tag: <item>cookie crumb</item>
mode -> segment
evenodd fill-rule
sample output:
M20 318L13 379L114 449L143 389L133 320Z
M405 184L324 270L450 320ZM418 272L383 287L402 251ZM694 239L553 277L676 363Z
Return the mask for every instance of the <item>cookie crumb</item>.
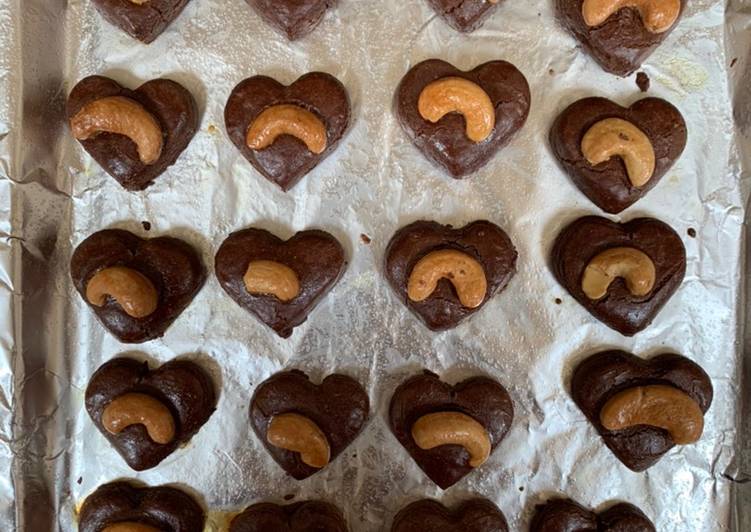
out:
M641 92L646 92L650 89L651 80L645 72L638 72L636 78L636 83Z
M521 492L523 492L524 491L524 487L522 486L521 486L517 489Z
M360 235L361 241L366 245L371 243L372 241L372 240L368 235L363 233L363 234Z
M695 229L693 228L689 228L687 232L688 236L692 238L695 238L697 235L697 233Z
M288 494L283 497L285 501L289 501L295 498L295 495L293 494Z
M549 69L548 73L550 74L548 75L554 75L555 73L554 69L550 68L552 69Z
M211 124L210 124L207 129L209 133L211 133L212 134L217 132L218 130L218 129L215 125Z
M555 299L555 304L559 305L562 304L562 299L558 298Z
M80 485L81 485L83 480L82 477L79 477L77 481L77 484Z
M141 223L145 231L150 231L151 229L151 223L147 221L142 221Z
M738 58L736 57L732 59L730 64L730 68L733 68L737 62L738 60Z

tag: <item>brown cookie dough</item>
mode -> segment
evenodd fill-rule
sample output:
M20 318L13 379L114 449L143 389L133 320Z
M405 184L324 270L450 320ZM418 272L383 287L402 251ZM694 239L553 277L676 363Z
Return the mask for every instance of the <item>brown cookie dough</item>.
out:
M504 515L494 504L487 500L477 498L462 503L457 507L451 510L435 500L422 500L411 504L400 511L395 518L390 532L508 532L508 526Z
M108 22L118 27L132 37L148 44L155 40L181 13L190 0L152 0L139 4L131 0L92 0L95 7Z
M497 0L428 0L428 2L435 11L451 26L455 29L462 32L470 32L478 29L495 10L500 2Z
M257 504L250 507L233 519L228 532L349 532L345 519L337 507L329 503L318 501L305 501L284 506L268 503Z
M336 0L246 0L249 5L269 24L281 32L290 40L296 40L309 34L318 26L329 8L333 8L337 4Z

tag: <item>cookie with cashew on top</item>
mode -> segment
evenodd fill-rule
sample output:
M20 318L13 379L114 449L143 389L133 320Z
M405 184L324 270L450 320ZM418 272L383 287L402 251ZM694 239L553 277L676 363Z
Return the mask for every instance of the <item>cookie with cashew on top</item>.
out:
M270 503L255 504L233 518L227 532L348 532L349 528L340 510L332 504L320 501L304 501L284 506Z
M605 510L598 513L587 509L571 499L557 498L546 502L537 506L530 526L530 532L567 532L571 531L584 532L656 532L655 526L647 516L636 506L626 503L614 504Z
M188 442L208 420L215 409L216 395L212 379L198 364L185 360L174 360L151 370L148 364L131 358L116 358L100 367L93 375L86 390L85 399L86 410L94 423L131 468L138 471L153 468L178 448Z
M571 394L575 402L598 432L607 446L629 469L639 472L648 469L676 445L691 445L702 437L704 427L704 416L712 403L713 389L710 378L699 365L680 355L664 354L645 360L623 351L605 351L587 358L575 368L571 382Z
M132 37L148 44L155 40L181 13L190 0L91 0L95 7L108 22L118 27Z
M389 409L389 425L394 435L430 479L443 489L448 489L474 470L481 467L505 437L513 421L513 406L511 398L505 388L495 380L485 377L473 377L454 385L442 381L436 374L426 371L407 380L398 387L392 397Z
M466 501L453 508L448 508L437 501L431 500L422 500L411 504L401 510L395 517L390 532L508 532L509 528L504 515L497 506L485 499L476 498Z
M645 98L626 108L604 98L592 97L579 100L566 108L556 120L550 132L549 138L554 155L579 189L593 202L607 213L618 213L632 205L654 188L683 152L687 139L686 124L679 110L667 101L656 98Z
M456 30L463 32L470 32L479 28L489 16L493 14L501 0L428 0L428 4L434 9L437 14Z
M197 131L199 118L196 102L189 91L176 82L165 79L150 80L134 90L127 89L112 79L101 76L90 76L80 81L72 90L67 100L67 116L72 134L105 171L117 180L125 189L133 191L145 189L175 161L188 145Z
M289 475L298 480L304 479L318 472L334 460L361 432L369 416L369 401L366 391L355 379L341 374L328 375L320 384L314 384L304 372L293 370L276 374L259 385L250 401L250 419L252 428L271 456Z
M606 325L626 336L632 336L649 326L666 303L682 283L686 269L686 255L685 248L678 234L664 222L650 218L640 218L621 224L596 216L587 216L574 221L561 232L554 245L551 255L552 268L557 279L576 300L596 318Z
M267 179L285 191L289 190L304 176L335 150L349 126L351 112L348 93L340 81L328 74L314 71L303 76L287 87L267 76L254 76L241 82L232 90L225 107L225 125L230 139L251 165Z
M310 33L319 25L327 11L335 6L337 0L246 0L249 5L269 24L292 41L304 37Z
M203 285L206 278L206 270L196 250L186 242L176 238L166 237L143 239L125 230L111 229L97 232L88 237L76 248L71 259L70 272L74 286L105 327L123 343L139 343L160 337L190 303Z

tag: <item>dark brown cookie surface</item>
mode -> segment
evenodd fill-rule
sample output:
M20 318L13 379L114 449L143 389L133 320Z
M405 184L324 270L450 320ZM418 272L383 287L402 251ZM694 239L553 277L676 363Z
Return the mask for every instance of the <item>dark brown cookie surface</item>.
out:
M295 327L303 323L316 305L334 286L345 270L346 264L343 248L335 238L326 232L315 230L300 232L285 242L265 230L251 228L231 234L220 246L215 259L215 271L221 286L236 302L283 337L289 337ZM292 269L299 279L300 293L291 301L282 301L273 295L261 294L251 294L246 288L243 279L250 261L265 260L278 262Z
M100 532L109 526L123 523L135 523L152 527L161 530L176 532L203 532L205 520L204 511L191 496L180 490L164 486L138 488L126 482L114 482L100 487L85 500L79 513L79 532Z
M474 419L482 425L490 438L491 452L499 445L510 428L513 420L513 403L506 389L496 381L485 377L476 377L465 380L453 386L440 380L436 374L426 371L424 373L410 378L399 386L392 397L389 409L389 425L394 435L430 479L443 489L451 487L474 469L469 463L470 455L464 447L457 445L442 445L425 451L418 446L412 436L413 425L423 416L440 412L458 412Z
M557 15L562 24L579 40L587 51L606 71L622 76L627 76L636 70L666 38L678 23L678 21L667 31L660 33L652 33L645 26L641 16L636 8L628 7L622 8L608 18L603 24L593 27L587 26L582 13L583 0L556 0ZM687 1L681 0L681 15L685 8Z
M153 116L161 127L163 136L163 146L159 158L152 164L144 164L139 157L136 144L126 136L113 133L101 133L80 143L102 168L128 190L142 190L152 184L153 180L173 164L188 145L195 134L199 123L198 110L193 96L183 87L174 81L163 79L150 80L134 90L126 89L112 79L100 76L90 76L80 81L72 90L67 100L67 116L69 121L86 105L100 99L110 97L123 97L138 103Z
M640 509L630 504L624 503L617 504L598 514L585 508L571 499L553 499L537 507L530 528L530 532L656 532L653 524Z
M494 12L500 2L497 0L428 0L428 2L435 11L450 25L457 30L463 32L470 32L480 27L485 20Z
M294 40L304 37L315 29L320 23L328 9L336 6L336 0L245 0L266 22L280 31L290 40Z
M201 367L194 363L182 360L171 361L153 370L149 369L148 364L127 358L117 358L101 366L92 377L86 390L86 410L96 426L133 469L139 471L154 467L180 446L188 442L206 422L215 409L216 397L212 380ZM116 435L105 429L102 418L106 409L117 398L133 393L144 394L157 400L169 410L175 423L175 437L169 444L159 444L152 440L143 424L130 425ZM143 411L134 413L143 416Z
M510 239L502 229L488 221L475 221L459 229L429 221L417 221L399 230L392 238L386 250L384 268L385 276L401 301L432 330L444 330L454 327L461 321L479 310L492 297L503 290L515 273L517 253ZM446 278L440 280L434 292L424 301L413 301L408 297L407 288L410 276L416 263L427 254L440 249L453 249L467 254L482 265L487 281L486 297L480 306L471 309L461 304L453 284Z
M391 530L393 532L505 532L509 530L504 514L492 503L484 499L473 499L463 503L453 510L448 508L436 501L430 500L422 500L411 504L400 511L395 518Z
M319 501L306 501L284 506L267 503L256 504L248 508L232 520L228 532L347 532L348 528L345 520L338 508L331 504Z
M306 374L300 371L294 370L276 374L262 383L255 392L250 404L250 418L253 429L274 460L290 475L300 481L320 471L303 462L299 454L270 444L267 439L269 424L274 416L291 413L298 414L312 420L324 434L330 447L330 461L334 460L359 434L367 421L369 413L369 400L366 392L357 381L347 376L337 374L328 376L318 385L311 382Z
M471 71L465 72L442 60L430 59L415 65L401 81L396 92L394 103L397 117L402 127L414 144L427 158L446 170L453 177L460 178L472 173L483 167L525 122L530 109L530 93L528 84L523 74L513 65L504 61L491 61L478 66ZM434 123L423 118L418 109L418 102L423 89L431 83L447 77L459 77L479 85L487 94L495 110L495 124L489 137L480 142L474 142L467 137L464 116L455 112L449 113Z
M635 471L643 471L652 466L675 445L668 431L654 426L640 425L617 431L610 431L604 428L600 419L601 410L608 400L623 390L639 386L662 384L674 387L691 397L705 414L713 400L713 388L710 379L701 367L684 357L676 354L665 354L646 360L622 351L607 351L592 356L580 363L574 372L571 384L571 395L575 402L602 437L605 443L626 466Z
M106 328L121 341L127 343L138 343L160 337L171 324L190 303L203 285L207 273L196 251L184 241L169 237L143 239L127 231L112 229L97 232L87 238L76 248L71 261L71 277L75 287ZM86 298L87 285L94 275L102 270L117 266L131 268L146 277L154 286L158 295L158 302L155 312L143 318L131 317L113 298L108 298L102 307L92 305Z
M289 86L285 86L266 76L257 76L246 79L237 85L230 95L225 108L225 124L229 137L242 154L263 176L286 191L291 188L335 149L348 128L351 113L349 98L346 90L339 80L328 74L320 72L313 72L303 76ZM280 136L268 147L258 150L249 148L246 143L246 135L249 127L263 111L273 106L286 104L298 106L312 113L324 124L326 131L326 149L320 154L310 151L304 142L294 136L285 134Z
M95 7L107 21L121 29L134 38L146 43L151 43L178 17L190 0L149 0L144 3L138 4L130 0L93 0Z
M555 156L580 190L593 202L607 213L619 213L640 199L653 188L673 165L685 148L687 137L686 124L680 112L671 104L659 98L645 98L626 108L604 98L592 97L577 101L560 114L550 132L550 142ZM632 185L622 158L616 156L593 167L583 155L581 146L583 137L596 123L609 118L618 118L629 122L638 127L651 141L655 156L655 168L651 178L644 186L638 187Z
M596 318L606 325L627 336L631 336L649 326L658 313L682 283L686 268L686 255L684 245L675 231L663 222L649 218L638 218L622 225L600 217L588 216L576 220L561 232L556 241L551 256L552 267L556 278L577 301ZM645 296L636 296L631 293L623 279L618 278L613 281L604 297L597 300L590 299L583 291L582 280L585 270L593 258L606 250L620 247L633 248L642 252L650 258L655 268L655 280L653 289Z

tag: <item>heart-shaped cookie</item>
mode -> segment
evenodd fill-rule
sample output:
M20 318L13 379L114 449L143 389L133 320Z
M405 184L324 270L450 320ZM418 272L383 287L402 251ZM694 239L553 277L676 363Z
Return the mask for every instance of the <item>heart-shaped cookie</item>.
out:
M506 435L513 421L513 405L510 396L502 385L488 377L476 377L465 380L453 386L444 382L435 374L425 370L424 373L410 378L398 387L391 399L389 413L389 424L394 435L430 479L443 489L449 488L475 469L470 463L473 458L466 446L448 443L425 449L420 447L414 436L414 429L420 419L436 413L459 413L465 421L467 416L481 425L489 440L490 452L494 451Z
M257 504L250 507L233 519L229 528L229 532L307 532L311 531L322 532L348 532L346 521L337 507L329 503L318 501L305 501L284 506L268 503Z
M85 239L76 249L71 260L71 277L75 287L106 328L123 343L138 343L160 337L171 324L190 303L203 285L206 277L206 271L197 252L187 243L176 238L166 237L143 239L127 231L115 229L98 231ZM148 299L143 285L151 285L151 313L138 317L128 312L125 307L143 298ZM102 298L92 303L90 290ZM90 284L94 279L97 286Z
M591 19L592 26L588 25L583 8L586 3L593 4L592 8L597 9L596 2L581 0L556 0L557 15L562 24L581 42L589 54L608 72L626 77L637 69L665 39L676 25L685 8L687 0L680 0L680 7L677 12L666 13L666 16L654 17L660 22L673 21L668 28L656 27L651 29L636 7L623 7L614 11L603 21ZM657 2L659 8L669 8L673 2ZM612 6L617 8L618 2L612 1Z
M664 354L645 360L623 351L607 351L591 356L578 365L574 372L571 383L571 393L575 402L599 433L606 444L621 462L634 471L643 471L655 464L664 455L676 444L667 430L650 425L639 425L615 431L606 430L601 421L601 412L610 399L626 389L651 385L666 385L677 389L688 395L705 414L713 400L713 388L710 379L701 367L684 357L676 354Z
M522 73L513 65L504 61L493 61L485 63L468 72L462 71L442 60L430 59L415 65L401 81L395 96L395 112L402 127L414 144L427 158L446 170L453 177L460 178L472 173L483 167L525 122L530 109L530 93L528 84ZM457 111L449 112L433 123L422 116L418 105L425 89L436 81L458 79L470 81L474 90L468 91L460 87L456 92L468 111L478 107L478 101L466 101L468 93L485 102L485 107L494 109L495 113L485 118L493 122L492 129L486 130L487 136L482 140L475 141L468 137L465 115ZM478 94L478 87L486 95Z
M411 504L400 511L396 516L390 532L421 532L425 531L438 532L508 532L508 526L504 515L494 504L487 500L478 498L464 502L456 508L452 510L434 500L422 500Z
M187 443L207 421L215 409L216 397L212 380L200 366L189 361L179 360L169 362L154 370L150 370L147 363L128 358L117 358L101 366L92 377L86 390L86 410L96 426L125 460L131 468L137 471L153 468L179 447ZM172 439L167 443L158 443L151 438L154 424L170 424L170 419L174 428ZM126 424L122 419L144 418L148 423ZM112 432L112 427L116 427L119 432Z
M571 499L554 499L536 507L530 528L530 532L567 532L571 531L584 532L656 532L653 524L639 508L627 503L619 503L598 514L585 508Z
M309 34L319 25L327 10L335 6L337 0L246 0L249 5L269 24L281 32L290 40L296 40Z
M308 426L317 428L317 433L320 437L319 444L324 441L329 453L326 461L330 463L354 440L364 427L369 415L369 400L366 392L357 381L347 376L336 374L328 376L318 385L311 382L306 374L300 371L294 370L276 374L261 384L254 393L250 405L250 421L256 434L276 462L290 475L300 481L320 471L322 467L312 467L300 453L271 443L270 431L275 419L293 415ZM287 428L295 429L291 423ZM280 434L285 433L282 427Z
M132 37L148 44L155 40L181 13L190 0L149 0L138 2L131 0L93 0L94 6L108 22L118 27Z
M218 280L225 291L241 306L275 331L280 336L287 339L292 333L294 328L306 321L308 315L337 282L346 268L344 249L331 234L317 230L302 231L285 242L266 230L249 228L231 234L220 246L215 259L215 269ZM253 264L261 261L272 262L295 277L298 287L295 296L288 299L280 293L275 294L270 290L249 291L248 274Z
M515 273L517 253L510 239L502 229L489 221L475 221L459 229L429 221L417 221L399 230L392 238L386 250L384 268L385 276L401 301L432 330L446 330L454 327L461 321L480 309L492 297L504 289ZM438 281L433 292L422 300L414 300L409 293L410 280L416 277L417 264L435 251L450 250L461 253L481 266L486 282L485 296L469 307L461 299L455 281L462 272L461 268L455 272L446 272Z
M598 320L626 336L632 336L650 325L657 314L682 283L686 268L686 254L684 246L678 234L665 223L652 218L638 218L622 225L597 216L588 216L576 220L563 230L556 240L551 257L553 272L558 280L577 301ZM610 283L600 298L585 293L585 274L601 268L610 269L621 267L629 269L619 273L614 270L604 274ZM635 260L651 263L652 273L643 279L636 279L640 272L637 268ZM635 281L643 280L648 289L644 294L632 287L625 278ZM621 261L616 253L626 249L629 255ZM647 282L650 275L652 283Z
M687 138L686 124L680 112L671 104L664 100L656 98L645 98L626 108L604 98L592 97L577 101L564 110L554 123L549 136L554 155L579 189L593 202L607 213L619 213L640 199L655 186L680 156L685 147ZM582 140L594 125L610 119L620 119L634 126L644 134L651 145L654 157L653 170L645 185L635 186L630 178L623 157L628 157L628 152L621 156L614 156L598 164L590 164L582 149ZM625 146L621 148L630 152L630 146Z
M197 131L199 120L197 105L189 91L176 82L165 79L150 80L134 90L126 89L112 79L100 76L90 76L80 81L73 89L68 97L66 113L75 135L74 120L81 120L81 112L94 114L92 107L97 102L119 101L128 105L100 107L96 110L99 115L90 117L87 124L92 125L96 119L100 125L97 133L79 141L85 150L97 161L102 168L128 190L142 190L152 184L153 180L173 164L188 145ZM161 135L162 143L158 156L153 162L144 163L134 138L139 138L144 131L135 126L142 122L133 119L134 111L140 111L143 120L153 122ZM114 130L123 131L122 126L131 124L130 134L109 132ZM103 120L108 120L108 126L101 126ZM121 128L112 127L116 121Z
M496 0L428 0L428 2L435 11L451 26L457 30L463 32L470 32L480 27L483 23L493 12L497 7L500 2Z
M230 139L254 168L270 181L287 191L315 167L336 148L348 128L351 113L348 93L340 81L327 73L313 72L303 76L289 86L285 86L273 79L265 76L255 76L240 82L231 92L225 108L225 125ZM249 147L248 134L252 126L262 121L273 108L297 111L298 115L284 123L280 120L276 121L278 136L267 135L272 142L264 147L254 148ZM321 130L320 146L314 148L300 138L306 135L313 136L316 125Z
M114 525L138 525L151 527L157 530L172 530L182 532L203 532L205 520L204 511L193 498L182 490L166 486L138 488L126 482L118 481L101 486L84 501L79 514L78 532L100 532Z

